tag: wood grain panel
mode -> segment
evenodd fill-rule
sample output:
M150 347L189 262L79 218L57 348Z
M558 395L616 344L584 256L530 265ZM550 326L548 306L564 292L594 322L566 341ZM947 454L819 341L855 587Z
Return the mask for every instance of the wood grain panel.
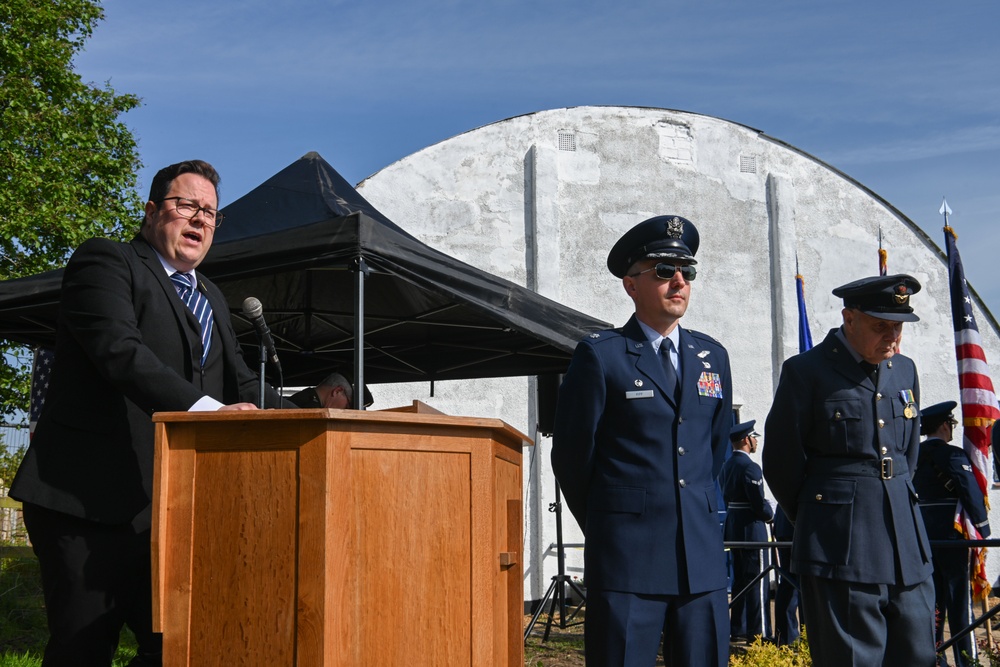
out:
M358 595L359 665L399 665L435 667L472 664L470 619L472 609L470 543L471 523L470 456L460 453L436 453L390 450L356 450L352 452L352 472L355 515L356 567Z
M296 605L295 546L297 542L297 451L262 451L240 452L199 452L195 474L194 543L191 622L191 664L199 667L219 665L254 665L273 667L294 666Z

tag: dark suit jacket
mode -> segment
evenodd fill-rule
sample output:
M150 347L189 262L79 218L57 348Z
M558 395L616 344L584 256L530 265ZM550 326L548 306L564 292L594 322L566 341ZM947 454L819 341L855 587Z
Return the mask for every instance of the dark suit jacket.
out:
M12 497L70 515L106 523L129 523L151 503L154 432L150 416L157 411L186 411L206 393L224 403L257 402L258 377L247 367L237 344L224 297L214 285L199 274L199 287L213 305L216 335L212 339L221 344L222 378L206 378L200 369L201 347L197 321L184 305L150 245L139 236L128 244L93 238L79 246L64 272L54 365L46 401L30 445L9 493ZM269 389L268 405L278 405L278 395Z
M772 492L794 525L792 571L849 582L911 585L924 581L931 573L931 555L911 478L918 456L919 381L912 360L899 354L880 364L877 387L856 362L833 330L819 346L785 361L770 412L766 418L763 451L763 474ZM890 480L849 471L845 466L876 470L882 457L891 457L894 475ZM905 415L910 395L912 391L911 418Z
M568 506L586 534L585 577L588 585L616 591L653 594L681 594L718 590L726 585L726 568L716 504L715 482L729 443L732 404L730 366L727 352L716 340L694 331L680 330L681 394L680 406L664 390L667 379L662 364L633 315L623 329L594 333L579 343L560 390L553 435L552 465Z
M732 455L724 464L719 478L727 513L724 530L724 539L732 541L766 541L768 537L765 523L773 518L773 511L765 500L761 468L749 455L741 451L734 451Z
M287 397L287 400L300 408L323 408L318 395L313 387L307 387L292 395Z

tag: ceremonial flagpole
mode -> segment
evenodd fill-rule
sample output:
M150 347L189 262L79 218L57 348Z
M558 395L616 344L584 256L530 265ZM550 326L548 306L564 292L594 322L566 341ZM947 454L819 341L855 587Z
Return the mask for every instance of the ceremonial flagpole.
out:
M945 243L948 261L952 316L954 329L963 425L963 448L971 462L974 475L989 509L989 456L993 423L1000 417L997 400L973 310L961 260L957 247L957 235L949 223L949 216L952 212L944 198L939 213L944 216ZM979 600L984 611L991 588L986 572L986 548L970 549L972 556L971 583L974 602ZM984 539L963 508L955 515L955 528L968 540ZM993 639L987 623L988 644L992 649Z

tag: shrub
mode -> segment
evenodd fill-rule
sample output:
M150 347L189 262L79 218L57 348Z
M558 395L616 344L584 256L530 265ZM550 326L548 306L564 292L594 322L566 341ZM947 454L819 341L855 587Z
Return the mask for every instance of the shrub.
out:
M731 656L729 663L730 667L811 667L812 663L804 631L799 640L791 645L780 646L759 637L740 654Z

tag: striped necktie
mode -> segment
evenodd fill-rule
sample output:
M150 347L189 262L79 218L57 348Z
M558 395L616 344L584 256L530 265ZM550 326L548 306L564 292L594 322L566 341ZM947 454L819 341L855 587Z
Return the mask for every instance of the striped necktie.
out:
M187 274L180 272L174 272L170 277L181 299L195 316L200 324L203 351L200 365L204 366L209 350L214 321L212 308L207 298L199 291L193 287L191 277Z

